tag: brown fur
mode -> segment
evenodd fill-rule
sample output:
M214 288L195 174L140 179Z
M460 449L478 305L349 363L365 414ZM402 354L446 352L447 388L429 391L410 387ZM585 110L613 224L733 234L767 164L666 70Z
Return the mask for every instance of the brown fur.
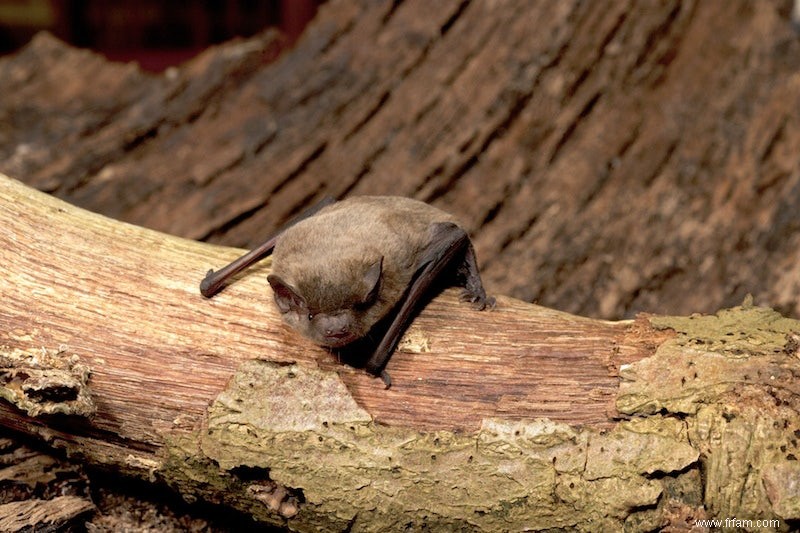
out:
M274 288L279 284L285 284L304 300L305 306L282 314L287 323L304 335L322 345L340 346L363 336L398 303L414 275L421 251L430 243L432 225L442 222L456 223L454 217L425 203L402 197L365 197L350 198L324 208L317 214L294 225L281 234L273 252L273 273L269 279ZM363 301L371 288L365 281L369 268L383 258L378 296L372 301ZM324 330L346 332L334 339Z

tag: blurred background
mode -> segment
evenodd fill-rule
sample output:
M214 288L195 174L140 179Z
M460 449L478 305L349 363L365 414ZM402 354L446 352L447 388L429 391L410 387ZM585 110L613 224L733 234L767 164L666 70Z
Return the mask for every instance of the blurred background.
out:
M121 1L115 0L0 0L0 54L10 53L25 45L39 31L46 30L74 46L93 49L111 60L127 62L136 61L145 70L157 72L190 59L209 46L237 37L249 37L269 27L278 28L291 45L314 16L322 0L185 0L177 2L154 0Z
M0 40L6 53L0 59L0 172L79 206L127 222L192 239L245 248L254 247L289 218L324 195L392 194L417 198L455 214L472 236L488 291L584 316L608 319L630 318L641 312L684 315L738 305L749 295L789 316L800 317L800 36L792 19L793 0L706 2L683 0L530 1L483 2L407 0L218 0L214 1L0 0Z

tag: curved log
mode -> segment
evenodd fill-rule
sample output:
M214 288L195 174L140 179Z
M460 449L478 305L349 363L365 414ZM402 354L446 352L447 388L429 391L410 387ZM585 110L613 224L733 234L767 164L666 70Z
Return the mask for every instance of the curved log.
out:
M491 531L529 527L563 527L581 530L627 526L636 531L711 516L773 520L782 527L800 516L796 503L798 414L798 323L747 303L712 316L645 318L624 322L589 320L500 296L496 311L479 314L460 302L454 289L434 298L414 323L389 365L396 384L387 392L380 381L338 362L282 325L265 282L268 261L211 300L202 299L197 287L207 268L222 265L241 252L157 233L84 211L0 176L0 360L0 425L41 439L93 463L172 485L186 497L226 502L262 520L300 530L384 530L402 527L453 527Z

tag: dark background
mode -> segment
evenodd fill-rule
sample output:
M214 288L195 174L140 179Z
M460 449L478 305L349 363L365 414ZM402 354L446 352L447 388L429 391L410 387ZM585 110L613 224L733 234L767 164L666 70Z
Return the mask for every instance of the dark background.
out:
M70 44L95 50L112 60L137 62L146 70L157 72L187 60L209 46L223 42L234 37L249 37L269 27L277 27L290 43L295 41L306 25L313 17L321 0L196 0L172 1L152 0L130 1L98 0L0 0L0 54L11 52L26 44L37 31L47 30Z

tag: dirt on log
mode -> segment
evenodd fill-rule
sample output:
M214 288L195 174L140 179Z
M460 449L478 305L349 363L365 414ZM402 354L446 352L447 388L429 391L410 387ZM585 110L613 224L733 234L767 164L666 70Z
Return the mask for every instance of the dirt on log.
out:
M279 44L273 32L211 49L183 67L156 76L69 47L43 34L16 55L0 60L0 170L76 204L116 218L185 237L250 248L289 216L324 194L400 194L425 200L458 214L473 234L488 286L495 292L585 316L620 319L642 311L682 314L711 311L740 302L747 293L789 315L800 316L800 219L794 215L800 210L800 41L789 23L790 0L710 2L690 1L439 2L435 10L422 0L400 2L343 0L328 2L298 44L271 63Z

